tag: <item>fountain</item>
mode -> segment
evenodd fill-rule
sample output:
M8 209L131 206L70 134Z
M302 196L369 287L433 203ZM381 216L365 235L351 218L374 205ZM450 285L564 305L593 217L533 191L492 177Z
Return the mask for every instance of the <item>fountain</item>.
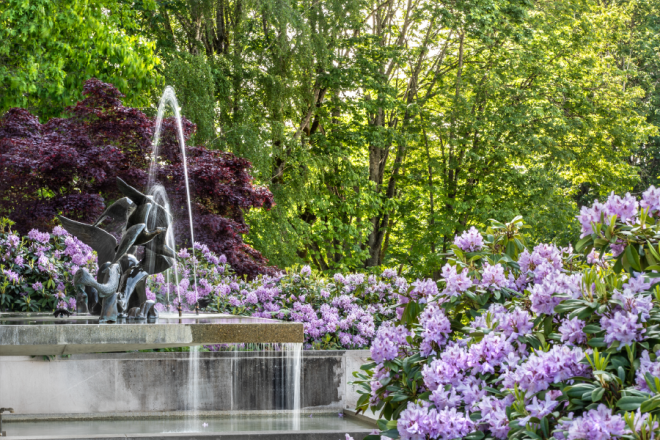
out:
M109 206L93 224L84 224L59 215L60 221L66 230L97 252L99 270L95 275L83 268L77 272L73 280L76 293L76 313L72 315L67 310L55 310L55 316L44 313L0 313L0 356L25 355L60 355L169 348L232 343L303 343L303 326L299 323L282 322L269 319L219 314L199 314L199 303L196 304L196 313L184 313L179 297L178 314L169 313L169 298L166 313L159 314L153 301L146 298L146 282L148 277L173 268L178 283L173 222L165 189L156 182L162 121L166 106L171 105L175 115L178 142L182 154L190 231L193 243L194 237L189 184L182 125L174 90L167 86L159 103L146 195L118 177L117 185L123 197ZM124 222L119 240L100 226L107 217ZM138 261L139 247L143 258ZM193 287L196 291L196 272Z
M358 440L368 433L368 425L337 419L336 406L330 409L335 418L328 418L328 410L317 412L317 418L301 416L303 379L302 344L304 339L303 324L269 319L199 312L199 300L193 313L182 310L179 297L177 313L171 313L169 299L166 312L159 312L145 294L148 277L174 268L177 283L175 242L167 196L155 180L161 125L166 104L171 105L175 113L178 141L182 151L191 239L194 244L190 193L181 120L173 88L167 87L160 101L147 191L143 193L118 177L117 184L123 197L109 206L93 224L85 224L60 216L64 228L97 252L99 269L95 275L83 268L75 274L76 314L61 309L53 313L0 313L0 405L10 405L18 411L9 421L20 438L48 438L53 435L87 439L93 433L124 438L131 433L137 437L160 438L166 433L207 431L212 435L225 438L244 438L335 439L350 431ZM260 344L259 355L243 355L235 345L233 353L201 353L198 346L216 344ZM123 226L119 240L100 226L106 217L122 220ZM190 353L127 353L139 350L165 349L190 346ZM61 388L56 377L75 382L75 390ZM67 356L44 363L27 357L42 356ZM58 395L65 399L54 409L48 402ZM337 388L336 379L331 377L328 389ZM272 431L275 437L268 437L255 431ZM2 411L14 411L7 408L0 408L0 424L2 428ZM327 408L322 398L317 405ZM195 289L198 275L193 271ZM164 401L161 395L172 395Z

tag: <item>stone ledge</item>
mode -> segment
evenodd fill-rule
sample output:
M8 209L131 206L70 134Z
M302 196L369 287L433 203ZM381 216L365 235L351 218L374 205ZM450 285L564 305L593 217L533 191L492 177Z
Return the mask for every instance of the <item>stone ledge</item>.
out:
M74 317L57 322L51 317L38 316L21 318L13 316L0 318L0 356L19 356L60 355L107 352L122 352L140 350L231 343L302 343L304 339L303 324L262 319L221 315L186 316L183 320L171 319L164 319L154 324L98 324L91 320Z

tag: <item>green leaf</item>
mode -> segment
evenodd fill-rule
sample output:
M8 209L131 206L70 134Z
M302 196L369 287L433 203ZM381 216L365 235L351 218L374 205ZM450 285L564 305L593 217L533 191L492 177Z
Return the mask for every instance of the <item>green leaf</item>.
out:
M647 245L644 249L648 249L655 258L656 260L660 260L660 255L655 249L652 243L651 243L647 241ZM653 270L655 269L651 269L649 270Z
M659 405L660 407L660 396L656 395L656 396L643 402L640 407L640 411L643 413L649 412L655 410Z
M485 436L484 432L479 430L478 430L462 438L465 440L482 440Z
M529 430L525 430L525 433L530 437L536 440L543 440L540 436L533 432Z
M381 433L381 436L388 437L394 439L398 438L400 435L397 429L395 427L394 429L390 429Z
M593 402L597 402L600 401L604 394L605 390L604 388L600 387L595 389L594 389L591 394L591 399Z
M633 244L628 244L625 250L626 257L632 268L638 271L642 270L639 258L639 255Z
M579 384L569 387L565 388L564 391L569 397L580 397L586 393L590 393L597 387L592 384Z
M616 404L618 408L624 411L636 411L641 405L644 402L648 399L647 397L631 396L624 396L618 400Z
M605 347L608 345L605 342L603 337L598 337L596 338L592 338L588 341L588 345L592 347Z
M595 324L589 324L584 327L583 330L585 333L590 334L597 333L602 331L601 327Z
M582 252L582 251L587 245L592 243L592 239L593 240L591 236L586 236L578 241L575 247L575 248L578 252Z

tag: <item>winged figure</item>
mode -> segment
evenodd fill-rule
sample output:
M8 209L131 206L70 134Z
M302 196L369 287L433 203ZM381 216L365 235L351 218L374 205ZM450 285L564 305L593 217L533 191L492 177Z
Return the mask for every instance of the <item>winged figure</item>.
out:
M166 234L172 223L172 217L167 209L156 202L153 196L145 195L125 182L121 178L117 178L118 189L124 196L106 208L98 219L92 224L86 224L58 215L64 229L97 252L99 269L95 278L84 268L79 270L74 277L74 284L77 294L78 313L87 313L87 303L93 313L100 314L100 321L111 322L125 316L140 318L157 316L157 312L146 301L145 295L139 293L134 298L133 291L143 290L146 277L167 270L175 263L176 253L167 243ZM124 223L119 241L100 226L106 218L112 218L113 222L120 221ZM87 292L93 292L103 303L99 310L88 296ZM132 304L141 310L152 310L147 313L128 313L127 307ZM139 246L144 247L144 257L139 263L134 254ZM136 297L141 302L135 305Z

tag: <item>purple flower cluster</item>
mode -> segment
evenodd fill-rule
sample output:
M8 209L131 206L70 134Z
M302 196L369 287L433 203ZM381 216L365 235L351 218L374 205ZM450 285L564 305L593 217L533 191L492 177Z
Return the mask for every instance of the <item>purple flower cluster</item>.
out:
M431 402L433 402L437 409L454 408L459 406L462 402L461 397L456 393L456 389L451 387L439 387L432 392L429 398Z
M568 275L557 272L552 272L539 283L531 287L530 292L531 292L530 299L532 304L531 308L533 312L543 314L551 315L555 313L554 308L567 296L577 300L581 295L581 275Z
M649 214L657 213L660 209L660 188L655 188L654 186L650 186L642 195L642 199L640 202L640 207L644 209L648 209Z
M424 402L417 404L409 402L407 407L401 414L397 424L397 427L402 440L425 440L429 436L434 439L451 440L464 437L475 430L475 426L467 414L461 413L454 408L447 408L439 410L435 408L431 408Z
M631 291L633 293L647 292L651 288L652 284L645 276L641 274L637 274L636 276L630 278L623 284L622 289Z
M431 392L446 385L458 386L462 383L466 373L467 367L467 353L458 343L450 342L442 353L429 364L425 365L422 370L422 375L426 386Z
M501 264L497 264L491 265L487 262L483 266L483 270L482 274L481 285L486 288L493 290L498 290L503 288L508 285L508 281L504 274L504 268Z
M437 354L436 348L441 347L446 342L451 331L451 325L443 310L434 303L430 303L419 317L422 328L422 341L420 347L420 353L426 357L432 354Z
M525 249L519 256L520 273L531 276L534 280L534 282L538 283L545 279L549 274L559 272L562 268L562 251L553 244L539 244L533 249L532 253Z
M382 363L389 360L392 360L398 356L400 351L404 349L410 345L406 338L413 336L413 333L409 331L403 326L394 326L387 322L380 326L372 343L371 350L371 356L374 361L378 363Z
M62 227L55 227L52 234L33 229L21 239L16 233L0 234L0 259L4 268L0 274L0 286L5 280L10 285L1 292L9 297L9 303L5 302L3 307L19 311L52 311L56 306L75 310L75 300L66 296L74 294L71 283L73 276L82 266L93 272L96 271L96 257L91 248L70 235Z
M28 238L34 241L39 243L46 244L49 242L50 238L50 234L48 233L43 233L35 229L32 229L27 235Z
M596 264L602 262L601 257L599 253L597 252L595 248L587 255L587 263L590 264Z
M646 322L650 315L651 309L653 308L652 297L649 295L645 295L637 293L629 289L624 289L623 292L616 290L612 296L613 300L620 305L620 310L634 314L639 316L641 322Z
M534 325L532 315L528 312L517 307L510 311L500 304L492 304L488 310L483 314L475 318L470 327L474 329L491 329L502 333L507 337L513 336L526 335L530 333ZM486 319L490 320L490 327Z
M461 272L457 272L457 267L447 264L442 269L442 277L446 284L442 294L449 296L457 296L468 290L474 284L467 274L467 270L463 269Z
M478 251L482 249L484 245L483 237L474 226L468 230L463 232L460 236L456 236L454 240L454 244L462 250L466 252L473 252Z
M480 373L483 374L494 373L498 367L505 363L508 365L514 365L519 361L519 356L517 356L515 347L511 343L514 338L507 338L503 335L492 332L484 336L481 340L470 345L467 351L467 368L471 369L472 374Z
M651 391L648 386L645 379L646 374L649 373L652 377L656 377L660 378L660 364L657 360L658 353L656 353L656 361L652 361L648 351L644 350L640 358L640 363L639 367L636 372L636 384L639 390L647 392Z
M547 389L551 384L560 382L574 376L579 376L589 370L585 365L579 362L584 358L584 353L581 348L555 345L548 351L537 351L533 354L523 363L516 368L506 372L502 375L503 379L502 384L504 388L513 388L516 384L523 390L533 393Z
M502 399L498 399L491 396L486 396L474 407L482 413L479 422L479 426L489 430L495 438L503 440L507 438L510 429L509 422L506 412L506 408L512 404L514 399L513 395L510 394Z
M438 290L437 285L435 281L431 279L427 279L421 280L419 279L412 283L413 289L410 293L411 298L414 299L423 298L423 301L419 302L426 302L426 298L438 295Z
M528 412L528 416L518 419L519 425L524 426L529 422L531 418L536 418L541 419L546 416L550 414L559 403L553 399L551 394L547 393L544 400L539 401L537 397L534 395L532 402L524 407Z
M586 335L583 330L585 325L585 322L577 318L569 319L568 318L563 320L558 330L561 335L561 341L576 345L582 344L586 342Z
M643 325L638 322L639 318L635 313L616 311L611 317L603 316L600 321L601 328L605 331L605 342L611 344L616 340L622 345L629 345L636 341L640 341L644 332Z
M22 238L12 232L0 235L0 259L4 267L0 274L0 286L4 280L9 284L2 293L9 296L9 302L4 302L4 307L19 311L50 311L58 306L75 310L75 301L65 295L74 293L71 283L73 276L82 266L96 272L96 257L91 248L70 235L61 227L56 227L52 234L33 229Z
M381 364L377 364L374 370L374 374L370 383L371 394L370 397L370 404L375 405L380 404L381 400L378 394L379 389L383 386L382 382L389 378L390 372L388 368ZM383 397L387 397L388 393L386 390Z
M580 213L577 218L581 225L582 229L582 238L593 233L592 223L603 223L609 225L611 216L616 215L619 221L625 223L630 221L637 215L639 206L637 200L629 192L623 197L611 193L606 202L602 205L597 199L591 207L582 207ZM653 199L654 194L649 193L650 188L644 195L648 193L648 197L644 197L644 204L649 207L655 203Z
M603 404L600 404L597 409L593 409L586 412L583 416L564 422L562 428L567 431L566 440L607 440L622 436L628 432L624 419L619 414L613 415L610 409ZM563 433L559 432L555 432L555 437L563 440Z
M14 284L20 282L21 278L18 274L14 272L9 269L3 269L3 273L6 278L7 278L9 282L14 283Z

